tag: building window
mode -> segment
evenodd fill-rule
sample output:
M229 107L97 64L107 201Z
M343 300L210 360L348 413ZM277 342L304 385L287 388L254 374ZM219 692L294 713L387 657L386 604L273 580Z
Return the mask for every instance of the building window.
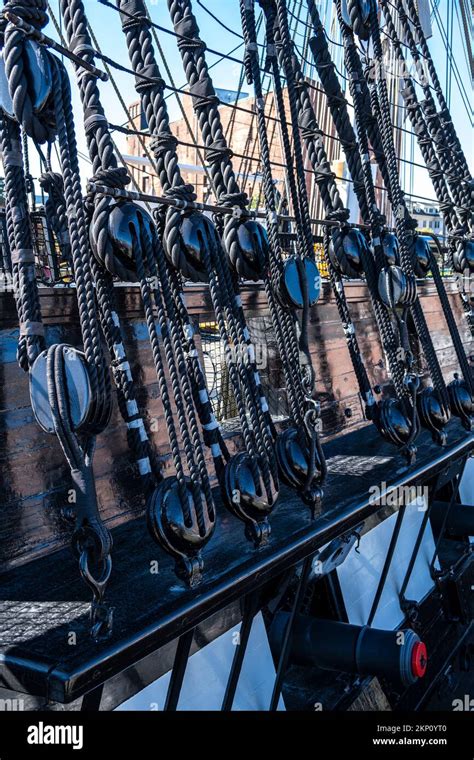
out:
M142 179L142 191L145 193L147 193L149 189L149 176L144 176Z

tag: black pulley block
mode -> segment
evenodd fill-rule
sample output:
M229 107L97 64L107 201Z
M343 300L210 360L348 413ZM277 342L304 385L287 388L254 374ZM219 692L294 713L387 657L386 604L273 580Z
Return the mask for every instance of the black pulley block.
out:
M165 252L172 265L181 273L184 278L193 282L208 282L208 266L206 260L212 260L214 251L216 251L219 244L217 235L214 225L210 219L198 211L192 211L182 213L179 229L178 243L164 236L163 243Z
M268 494L261 477L256 483L249 455L244 452L240 452L230 459L225 468L223 487L223 498L228 509L246 524L246 531L249 538L257 547L266 543L270 534L270 526L267 518L271 512L278 498L278 487L272 482L272 492Z
M93 402L87 366L84 354L71 346L63 345L62 350L63 362L62 375L65 386L65 394L67 399L69 420L73 431L80 432L84 430L90 417ZM44 350L36 359L30 371L30 391L31 405L36 421L45 432L54 433L55 431L48 390L48 350Z
M377 414L374 421L375 421L382 435L389 441L398 446L403 446L411 441L413 434L413 425L412 421L407 415L398 399L390 398L383 398L377 405Z
M296 256L291 256L285 261L280 291L281 299L285 305L291 308L302 309L304 305L304 293L307 288L308 301L309 306L313 306L318 300L320 295L321 283L320 273L316 264L312 259L305 258L298 260Z
M50 98L52 91L52 75L49 57L47 50L32 39L25 39L23 45L23 69L27 83L27 92L35 113L41 112ZM9 117L15 118L15 110L12 98L16 93L10 93L5 69L4 52L0 57L0 106ZM24 107L19 103L20 108Z
M427 654L425 645L413 630L407 629L401 631L381 630L367 626L360 626L338 621L326 620L299 615L295 618L292 633L290 660L293 664L314 666L333 671L340 671L362 676L377 676L387 678L396 685L409 686L425 675L427 664ZM278 612L270 628L269 637L273 653L277 656L281 651L290 615L286 612Z
M117 276L121 281L136 282L137 278L135 257L136 253L136 246L140 244L142 235L146 235L152 240L155 233L154 223L149 214L141 207L131 201L119 201L110 207L109 212L107 230L111 247L111 251L100 241L100 233L92 224L90 230L90 239L92 251L101 264L113 275ZM95 239L98 234L99 240Z
M245 279L256 281L261 280L266 270L269 256L269 246L267 234L262 225L251 219L245 219L239 222L237 229L237 242L229 246L228 253L231 265L238 275Z
M474 536L474 505L455 503L450 506L449 503L442 501L434 501L431 506L430 517L432 525L437 536L444 529L446 535L452 538L463 539Z
M8 82L5 69L4 51L0 51L0 107L5 114L12 119L16 118L13 106L13 102L9 91Z
M430 246L430 240L428 237L421 235L416 235L414 239L413 248L413 263L415 275L420 278L424 278L427 274L430 268L431 251Z
M163 480L148 499L147 508L147 522L149 531L153 538L167 550L176 559L176 570L178 575L191 585L196 584L201 578L203 563L200 553L213 534L215 522L208 518L204 494L199 492L203 507L203 531L199 526L193 490L190 479L186 478L185 487L183 492L176 477L168 477ZM186 520L186 501L189 512L190 518Z
M343 231L335 230L332 234L329 249L329 256L334 267L342 274L353 279L358 278L362 275L364 270L363 263L363 254L370 255L370 250L366 239L362 232L356 228L351 228Z
M400 253L398 240L395 234L391 232L385 232L382 237L382 246L387 265L390 266L395 266L400 264Z
M456 377L454 380L449 383L447 387L450 401L451 411L454 415L461 419L463 426L470 431L474 430L474 399L465 380Z
M342 0L341 5L343 19L345 24L362 40L367 40L370 35L370 29L369 22L371 6L371 0Z
M444 429L450 419L450 411L440 397L438 392L432 387L425 387L421 392L417 394L417 405L420 421L423 427L430 431L437 442L444 444L446 441L446 436Z
M317 449L315 450L314 474L308 488L308 476L310 465L310 446L305 432L290 427L278 435L276 446L276 456L282 481L292 488L300 492L303 501L313 508L320 497L321 493L317 483L322 471L322 466Z
M392 309L399 305L404 305L408 306L414 303L417 294L416 281L414 277L405 274L399 266L395 265L383 267L379 275L378 284L379 296L381 300L387 307Z
M25 56L25 70L28 82L29 91L32 95L33 108L35 112L40 112L45 107L52 92L52 75L50 61L48 53L45 47L40 45L35 41L30 39L26 39L24 48Z
M461 246L455 245L453 251L453 267L456 272L463 273L467 268L471 274L474 270L474 240L468 240L463 242Z

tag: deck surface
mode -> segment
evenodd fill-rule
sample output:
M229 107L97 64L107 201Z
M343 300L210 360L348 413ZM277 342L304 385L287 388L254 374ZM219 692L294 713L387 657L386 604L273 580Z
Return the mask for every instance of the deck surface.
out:
M142 517L114 529L113 575L107 592L107 599L114 607L114 633L106 643L94 644L88 634L88 592L80 580L76 561L69 550L63 549L0 575L0 685L62 702L69 702L124 669L214 612L281 572L337 535L351 529L379 508L369 501L369 487L386 482L388 487L422 483L445 469L449 463L474 451L474 435L465 433L457 422L451 422L447 447L439 448L425 432L419 437L417 462L409 467L394 447L382 441L371 425L325 444L329 470L322 515L312 521L308 510L296 494L283 489L271 519L272 535L269 545L257 551L245 540L242 524L218 505L218 524L214 537L204 551L205 569L204 579L197 589L189 590L174 576L172 560L150 539ZM159 561L160 574L149 572L153 560Z

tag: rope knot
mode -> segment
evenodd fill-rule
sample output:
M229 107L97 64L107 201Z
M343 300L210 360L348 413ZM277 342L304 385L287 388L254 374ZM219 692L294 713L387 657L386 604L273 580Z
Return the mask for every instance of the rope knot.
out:
M247 204L248 200L248 195L244 192L238 192L234 193L227 193L220 195L219 202L223 205L231 207L233 206L237 206L244 209Z
M159 158L163 154L169 152L174 152L178 143L177 138L172 134L168 132L162 132L155 135L150 141L150 148L155 158Z
M329 212L326 217L330 221L337 221L343 224L347 222L350 217L350 213L349 209L345 208L338 208L340 209L335 209Z
M123 30L128 30L135 27L146 26L150 26L150 21L147 16L145 6L142 0L122 0L118 3L120 14L121 22Z
M146 89L155 88L158 88L162 93L165 87L165 82L161 76L159 69L156 63L152 63L145 65L136 71L135 82L135 89L140 93Z
M230 159L233 155L233 151L228 146L224 138L218 138L205 148L205 154L206 160L211 164L219 162L226 158Z
M165 192L165 196L180 201L184 201L188 203L194 202L197 198L193 185L189 184L182 184L182 185L171 188Z
M91 178L90 182L102 185L105 185L112 188L123 189L129 184L130 178L127 169L124 167L115 167L111 168L101 168Z
M7 0L3 10L12 13L33 26L37 29L41 29L46 26L48 22L47 7L47 0L22 0ZM2 13L1 16L0 29L4 32L7 22Z

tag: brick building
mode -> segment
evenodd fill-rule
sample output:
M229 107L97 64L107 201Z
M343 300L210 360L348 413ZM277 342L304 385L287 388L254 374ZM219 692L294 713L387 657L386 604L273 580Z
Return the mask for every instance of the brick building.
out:
M238 100L238 110L224 104L219 107L225 136L234 153L232 161L238 184L248 195L252 208L263 207L263 190L259 172L261 170L254 97L244 96ZM194 185L199 201L215 202L208 178L202 167L202 152L191 144L203 145L193 108L191 96L182 95L181 102L186 116L171 122L170 126L173 133L180 142L177 147L178 158L182 175L186 183ZM149 138L129 135L127 139L127 160L132 174L141 191L154 194L161 194L159 179L152 170L143 143L148 147ZM285 171L278 122L274 119L276 108L273 93L269 91L265 100L265 109L268 117L267 128L271 147L272 173L281 194L285 196ZM327 134L334 135L335 131L327 106L325 96L315 90L309 90L320 127ZM312 175L307 173L307 183L313 217L321 218L323 211ZM142 116L139 101L130 105L130 125L133 129L146 130L146 124ZM326 138L326 145L330 161L339 163L333 165L334 172L340 176L339 143L331 138ZM287 105L288 98L286 88L283 96Z

